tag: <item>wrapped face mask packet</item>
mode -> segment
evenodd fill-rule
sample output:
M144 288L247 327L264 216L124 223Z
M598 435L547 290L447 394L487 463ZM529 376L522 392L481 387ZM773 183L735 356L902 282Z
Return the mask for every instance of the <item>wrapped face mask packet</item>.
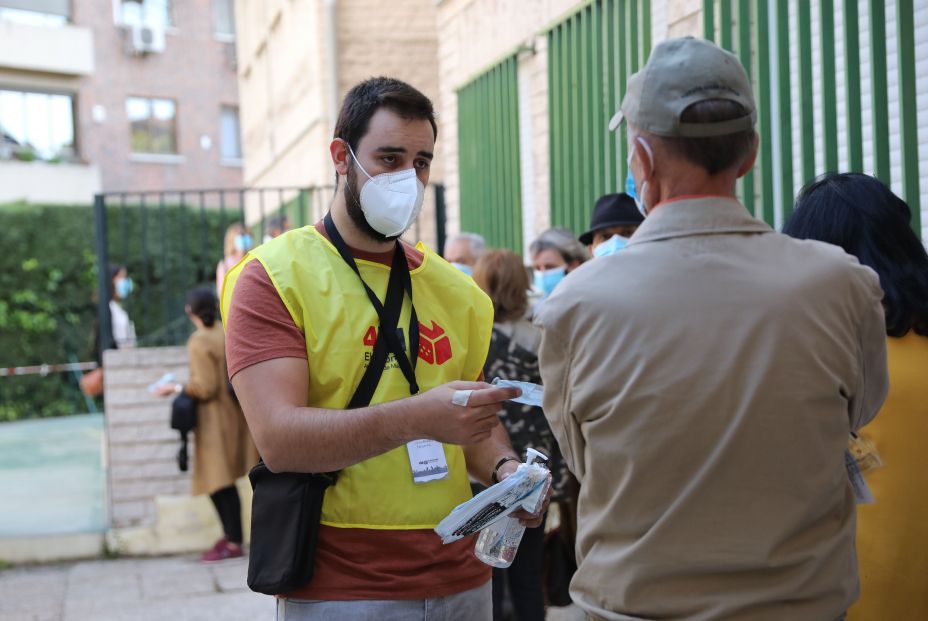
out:
M492 382L493 385L504 387L510 387L519 388L523 393L519 396L510 401L527 405L541 407L543 402L544 392L543 386L529 382L510 380L504 380L497 377Z

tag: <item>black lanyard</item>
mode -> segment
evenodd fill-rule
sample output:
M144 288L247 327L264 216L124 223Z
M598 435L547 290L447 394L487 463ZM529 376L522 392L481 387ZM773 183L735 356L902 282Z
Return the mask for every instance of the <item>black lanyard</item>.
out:
M332 219L331 214L327 214L324 219L324 227L331 241L343 259L359 278L380 320L380 325L370 362L354 395L349 403L348 408L364 407L370 403L386 364L389 351L393 353L409 385L410 395L419 393L415 372L420 339L418 318L413 304L411 278L405 252L401 244L397 239L385 300L383 304L363 279L355 261ZM410 357L407 357L405 343L401 340L397 327L402 308L404 292L409 294L411 306L409 329Z

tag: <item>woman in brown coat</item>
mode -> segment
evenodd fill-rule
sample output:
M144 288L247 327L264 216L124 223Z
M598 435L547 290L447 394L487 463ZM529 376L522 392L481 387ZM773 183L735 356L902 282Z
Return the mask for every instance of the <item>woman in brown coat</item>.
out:
M229 389L222 328L218 321L218 302L215 295L207 289L197 289L188 293L185 310L196 330L188 340L189 380L186 386L169 385L158 390L163 395L184 391L197 402L197 421L191 492L195 495L206 493L210 495L223 525L224 536L201 557L204 562L213 562L242 556L242 543L243 539L240 500L235 484L235 480L247 473L248 469L258 461L258 455L251 438L242 412Z

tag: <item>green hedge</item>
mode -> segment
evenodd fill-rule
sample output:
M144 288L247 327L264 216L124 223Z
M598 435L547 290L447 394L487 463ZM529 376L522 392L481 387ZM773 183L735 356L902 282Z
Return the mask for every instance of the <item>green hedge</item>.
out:
M50 206L14 204L0 207L0 367L94 360L96 262L92 206ZM186 290L197 285L213 286L215 265L221 256L224 227L236 214L194 210L174 205L143 210L136 206L107 206L110 264L125 263L137 287L124 306L135 323L141 345L182 344L191 330L182 309ZM0 421L65 415L88 411L88 405L77 388L76 377L65 373L46 376L0 377Z

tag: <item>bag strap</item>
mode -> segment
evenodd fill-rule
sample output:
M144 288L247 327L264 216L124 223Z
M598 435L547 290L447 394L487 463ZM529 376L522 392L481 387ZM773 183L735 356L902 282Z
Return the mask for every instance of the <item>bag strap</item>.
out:
M415 395L420 391L415 375L415 367L417 362L420 336L417 314L413 303L410 314L409 333L411 360L407 355L404 339L400 338L397 327L402 308L404 292L408 294L412 303L412 284L405 252L400 242L396 242L384 305L363 279L355 261L329 214L324 217L324 224L327 234L342 258L357 275L380 320L380 324L370 362L347 407L350 409L369 406L385 368L389 353L393 353L409 385L410 394Z

